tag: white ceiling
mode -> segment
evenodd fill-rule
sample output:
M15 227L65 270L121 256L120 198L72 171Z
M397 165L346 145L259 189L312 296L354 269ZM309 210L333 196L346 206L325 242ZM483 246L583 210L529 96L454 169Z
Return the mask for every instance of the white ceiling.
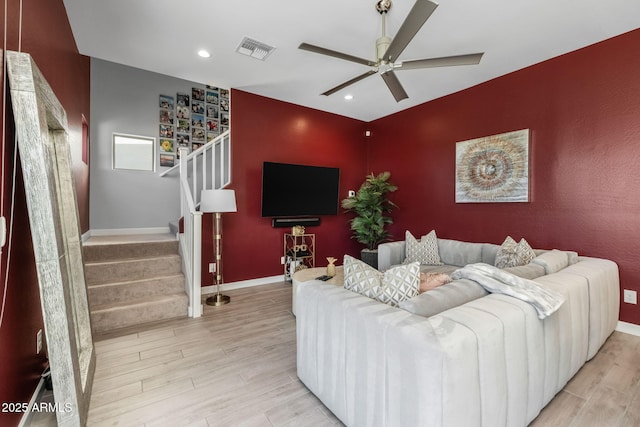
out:
M410 97L397 104L379 75L372 76L328 97L319 94L368 70L366 66L297 49L302 41L375 61L375 41L381 33L380 15L375 11L376 0L324 0L320 1L282 0L273 1L245 0L218 1L190 0L63 0L80 54L205 84L236 89L366 121L370 121L466 88L522 68L640 27L640 0L441 0L440 5L401 55L400 61L481 52L486 52L479 65L412 70L398 70L396 74ZM235 50L245 35L277 48L264 62L238 54ZM387 34L393 37L416 0L395 0L388 15ZM212 53L212 57L204 60L195 54L202 47ZM343 98L348 92L355 97L349 102Z

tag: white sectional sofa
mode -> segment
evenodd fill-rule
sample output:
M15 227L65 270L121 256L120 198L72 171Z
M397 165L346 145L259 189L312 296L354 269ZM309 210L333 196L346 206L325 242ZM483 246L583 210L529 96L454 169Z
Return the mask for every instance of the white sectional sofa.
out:
M339 418L348 426L526 426L598 350L616 326L619 309L619 282L617 265L609 260L574 256L568 252L568 265L544 263L542 275L534 279L539 285L564 295L565 303L554 313L541 321L531 305L519 299L474 288L475 284L465 279L457 280L414 298L425 300L433 293L432 303L441 305L437 312L419 316L421 302L406 302L405 309L393 307L344 289L315 280L297 288L297 373L302 382ZM442 260L451 267L462 267L447 263L491 262L495 245L439 240ZM379 246L379 267L385 268L402 260L403 242L395 242ZM461 253L447 255L447 250L454 247Z

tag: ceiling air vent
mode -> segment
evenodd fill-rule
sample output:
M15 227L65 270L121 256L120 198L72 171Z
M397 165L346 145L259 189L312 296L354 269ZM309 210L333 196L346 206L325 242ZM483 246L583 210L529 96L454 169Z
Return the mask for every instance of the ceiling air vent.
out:
M264 43L248 37L244 37L244 38L236 50L237 52L251 57L257 59L261 60L265 60L275 48Z

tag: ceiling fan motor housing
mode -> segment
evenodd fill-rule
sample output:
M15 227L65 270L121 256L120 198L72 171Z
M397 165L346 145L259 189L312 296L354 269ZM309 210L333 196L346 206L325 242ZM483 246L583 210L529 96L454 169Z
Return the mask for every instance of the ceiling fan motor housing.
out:
M387 51L390 44L392 40L390 37L386 36L382 36L376 40L376 56L377 60L383 63L387 62L383 59L385 54Z

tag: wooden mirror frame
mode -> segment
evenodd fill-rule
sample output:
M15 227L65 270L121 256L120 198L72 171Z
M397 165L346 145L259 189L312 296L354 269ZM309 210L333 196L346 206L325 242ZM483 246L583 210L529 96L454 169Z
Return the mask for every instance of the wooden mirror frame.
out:
M38 279L54 396L57 407L66 409L56 411L58 426L85 426L87 418L95 368L95 355L87 297L76 194L72 172L66 113L29 54L7 51L6 55L9 86L25 190Z

